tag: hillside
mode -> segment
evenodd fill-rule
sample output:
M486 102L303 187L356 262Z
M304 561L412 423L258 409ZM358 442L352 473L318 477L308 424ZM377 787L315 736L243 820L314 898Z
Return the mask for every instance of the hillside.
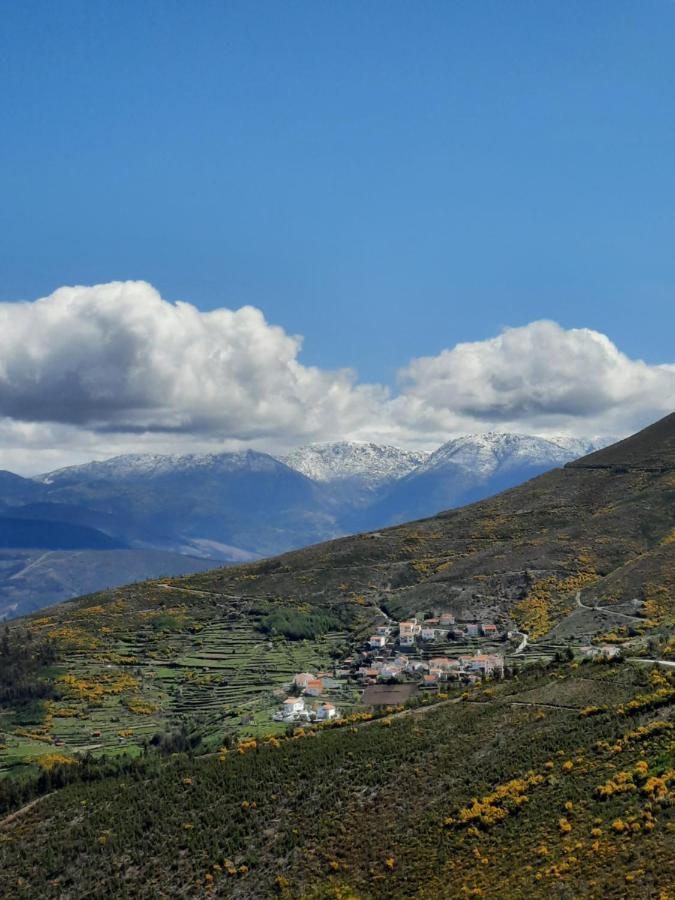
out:
M435 514L451 507L456 507L488 497L583 455L596 448L591 442L566 438L548 440L533 436L499 433L488 433L476 435L468 435L448 441L431 454L416 468L389 486L368 512L371 527L402 522Z
M460 897L524 900L548 897L669 898L675 846L672 804L675 773L672 675L624 665L575 664L528 675L383 718L296 732L293 738L243 742L201 759L182 755L165 760L152 755L101 771L88 762L53 769L45 784L71 783L0 825L0 889L6 898L160 897L303 898L314 900L388 900L393 897L445 900Z
M258 563L121 588L62 604L12 626L8 637L20 647L28 627L35 648L44 647L53 662L41 677L47 704L38 708L26 703L31 684L7 686L13 700L0 714L0 722L7 734L5 764L12 771L30 765L57 740L74 752L91 746L98 752L140 747L151 735L191 724L209 746L228 735L265 735L284 729L271 718L285 694L282 688L297 672L333 671L346 657L358 659L373 624L441 611L453 613L458 620L495 622L500 636L485 648L506 655L507 667L517 667L565 652L570 641L573 652L603 634L634 656L672 653L671 635L675 561L675 481L671 438L675 415L635 437L635 444L648 447L649 467L641 467L637 451L630 468L613 464L615 449L592 457L592 465L576 464L546 474L494 498L412 524L329 542ZM341 709L359 709L361 692L353 676L340 680L331 695ZM439 653L472 653L482 646L470 638L448 638Z
M301 550L256 565L214 571L191 579L190 586L206 590L239 593L245 596L270 595L331 606L357 595L396 614L443 607L458 613L504 613L538 638L575 608L575 594L578 589L582 600L602 595L609 604L637 599L656 607L662 591L673 591L675 566L675 451L674 447L675 417L674 413L634 437L484 501L403 526L347 538ZM637 566L641 572L639 585L631 575Z
M562 438L551 441L520 434L468 435L449 441L432 454L372 443L348 441L307 445L279 458L256 452L196 454L130 454L56 470L31 480L0 471L0 517L15 520L4 539L7 546L52 550L77 545L63 542L79 528L90 529L88 549L110 546L148 549L230 562L245 562L329 539L426 515L495 493L582 454L588 442ZM122 582L104 577L81 584L78 560L69 579L65 556L60 567L69 589L37 590L21 604L24 611L74 596L78 585L94 589ZM0 593L12 590L13 585L3 583L0 571ZM157 571L151 567L139 575L151 578Z

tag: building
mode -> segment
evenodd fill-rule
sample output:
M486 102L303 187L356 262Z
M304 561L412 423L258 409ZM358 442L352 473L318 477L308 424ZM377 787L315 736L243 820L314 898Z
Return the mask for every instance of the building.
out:
M455 619L454 615L448 612L440 614L439 621L440 627L447 627L451 626L455 624Z
M421 639L425 641L432 641L436 639L437 634L437 630L433 627L423 626L421 632Z
M498 632L496 625L489 623L484 623L481 625L481 629L483 636L493 638L497 636Z
M306 688L307 684L311 681L315 680L316 676L314 674L305 672L297 675L293 678L293 684L302 689Z
M389 663L382 666L380 670L378 678L384 681L397 678L401 675L402 668L395 663Z
M479 672L484 676L499 674L503 676L504 666L504 657L494 654L476 654L473 656L464 656L459 658L462 667L468 671Z
M405 621L399 622L399 633L400 637L407 636L417 637L421 633L422 627L418 622L416 618Z
M406 664L405 671L410 674L418 674L425 673L429 671L429 666L426 662L418 660L411 660Z
M296 717L301 713L305 712L305 706L302 697L296 698L289 698L284 701L282 708L282 714L284 719L290 719Z
M319 696L323 692L324 686L323 681L317 678L309 681L305 687L304 693L309 696Z
M333 704L326 702L319 707L316 713L316 721L326 721L337 717L337 711Z
M480 627L479 623L475 622L466 623L465 627L465 631L468 636L478 636L480 632Z
M386 643L386 638L384 635L376 634L369 637L369 644L372 649L380 649L385 647Z
M401 647L415 647L416 637L412 634L402 634L399 638L399 643Z

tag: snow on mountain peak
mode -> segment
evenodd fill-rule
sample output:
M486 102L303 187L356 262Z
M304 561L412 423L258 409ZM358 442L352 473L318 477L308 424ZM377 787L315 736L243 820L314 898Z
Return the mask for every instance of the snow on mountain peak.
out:
M280 462L271 456L250 450L205 454L125 454L101 461L94 461L82 465L67 467L39 476L36 480L46 484L50 484L73 479L80 481L105 479L104 480L148 479L169 475L205 472L221 473L240 471L273 471L280 467Z
M411 472L425 462L429 455L428 451L411 451L392 446L375 444L370 442L341 441L328 443L315 443L297 448L279 459L291 468L318 482L329 482L347 479L357 479L368 483L374 487L386 481L398 479Z
M477 475L486 477L498 470L506 470L524 465L553 467L577 458L597 449L598 445L581 439L563 437L547 439L535 436L510 433L488 432L481 434L470 434L451 439L434 451L420 469L428 471L451 464L470 470Z

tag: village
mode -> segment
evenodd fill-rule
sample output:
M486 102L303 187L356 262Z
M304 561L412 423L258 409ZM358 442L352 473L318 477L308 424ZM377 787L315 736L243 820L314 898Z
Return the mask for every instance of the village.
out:
M316 721L323 722L341 717L341 710L333 702L346 687L358 688L363 706L375 706L408 700L420 691L438 691L445 682L472 684L482 679L504 677L504 653L494 652L494 643L512 638L513 633L499 628L495 623L472 620L458 622L450 612L439 612L424 619L414 616L399 622L389 619L374 628L374 632L358 646L352 655L337 661L332 672L298 673L286 687L287 697L272 717L277 722L296 723ZM464 650L469 646L472 651L447 655L453 645Z

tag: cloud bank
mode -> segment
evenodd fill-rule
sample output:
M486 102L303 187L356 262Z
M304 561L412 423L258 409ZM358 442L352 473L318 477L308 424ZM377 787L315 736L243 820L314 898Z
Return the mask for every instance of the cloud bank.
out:
M356 373L348 369L332 371L304 365L300 360L302 339L269 322L252 306L203 312L187 302L168 303L146 282L116 282L88 287L65 287L35 302L0 303L0 467L39 470L41 460L60 463L133 450L166 451L249 445L267 448L288 447L305 441L344 438L384 440L407 445L434 446L456 433L494 429L544 434L564 433L582 436L622 435L671 411L675 405L675 365L648 365L625 356L604 334L586 329L565 330L555 323L541 320L475 343L460 343L435 356L412 359L399 373L399 388L393 395L384 386L359 383Z

